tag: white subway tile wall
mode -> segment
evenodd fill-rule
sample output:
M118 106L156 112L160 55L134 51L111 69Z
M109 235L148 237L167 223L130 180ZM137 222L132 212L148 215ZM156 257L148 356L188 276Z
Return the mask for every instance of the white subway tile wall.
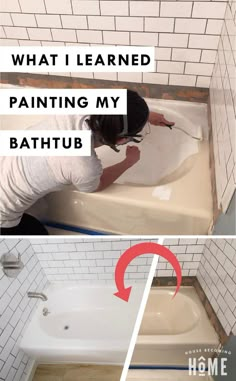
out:
M210 85L210 98L212 118L213 139L216 179L218 202L219 207L222 207L223 211L227 211L228 206L236 188L236 97L236 52L235 48L236 44L236 4L235 0L229 0L227 4L226 12L215 62L212 79ZM203 55L203 60L208 55Z
M197 277L219 319L227 334L231 332L236 336L236 239L215 239L213 240L207 240L197 274Z
M37 303L37 299L29 299L27 296L27 290L42 292L47 284L47 278L33 250L29 240L8 239L4 240L0 239L0 257L9 252L18 255L19 253L25 266L16 279L6 277L0 268L0 380L9 381L25 381L28 374L34 362L24 352L19 349L19 343L22 337L23 332L31 317L31 315Z
M236 336L236 239L192 239L173 239L171 238L164 241L164 245L168 247L177 257L181 266L183 276L197 276L202 287L215 312L227 334L231 332ZM173 268L164 258L160 257L157 267L156 276L163 277L175 276Z
M209 87L214 61L213 57L217 49L223 23L227 1L221 0L203 1L135 0L109 0L44 0L32 1L28 0L0 0L0 24L3 28L0 35L2 45L16 46L31 45L31 41L41 45L48 44L74 43L79 45L106 44L139 46L137 45L156 46L156 72L143 74L138 77L138 82L143 83L180 85L202 87ZM71 77L96 78L95 73L69 73ZM170 71L163 75L162 66L170 67ZM187 50L183 55L176 53L177 49ZM126 75L126 81L133 82L133 76ZM121 74L114 76L119 81L123 80ZM228 0L229 4L235 5L232 0ZM212 54L203 53L211 50ZM190 62L197 65L189 66ZM113 76L107 79L113 80Z
M196 276L197 272L201 259L202 254L204 250L205 239L190 238L188 239L174 239L170 238L164 240L164 245L168 247L176 256L181 266L183 276ZM175 276L175 273L172 266L162 257L160 257L158 263L156 272L156 276L161 277L166 276L170 277Z
M114 283L114 275L116 263L124 251L136 243L145 242L144 238L139 240L98 238L91 239L72 238L63 240L64 239L47 239L31 240L33 250L34 250L43 269L47 276L48 280L52 282L71 281L75 281L81 283ZM148 275L153 255L145 254L133 260L128 267L126 273L126 279L139 282L145 281ZM145 240L147 241L157 242L157 240Z

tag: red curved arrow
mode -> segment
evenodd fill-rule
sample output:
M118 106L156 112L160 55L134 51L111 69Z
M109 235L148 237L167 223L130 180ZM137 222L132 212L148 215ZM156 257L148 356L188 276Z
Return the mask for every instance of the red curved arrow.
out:
M175 296L179 289L181 284L182 278L182 273L180 265L176 257L170 250L160 244L148 242L144 243L137 244L126 250L119 259L116 266L115 273L115 280L118 292L114 293L114 295L122 299L127 302L129 301L130 294L132 287L125 288L124 283L124 277L126 269L129 264L132 260L138 256L145 254L155 254L159 255L163 257L170 262L174 269L176 273L177 279L177 283L176 290L174 296Z

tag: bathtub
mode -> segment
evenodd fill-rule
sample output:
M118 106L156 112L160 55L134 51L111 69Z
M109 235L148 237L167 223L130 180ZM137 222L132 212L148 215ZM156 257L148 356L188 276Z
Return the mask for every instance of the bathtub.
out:
M211 184L210 179L208 133L207 112L207 104L168 100L146 99L151 111L161 112L171 120L177 121L180 126L202 126L204 141L198 143L198 152L188 157L172 172L162 178L154 184L150 180L149 185L129 183L119 184L120 180L101 192L89 194L79 192L72 186L60 192L51 193L34 205L29 212L39 218L50 226L68 231L95 231L101 233L140 235L138 234L164 235L168 234L179 235L197 235L208 234L213 218ZM1 129L25 128L42 120L43 116L1 116ZM113 161L114 153L110 148L105 147L97 152L105 166ZM158 136L154 131L155 125L152 129L151 140L154 136L157 144ZM168 152L165 152L164 161L168 161ZM187 142L180 150L188 149ZM179 156L177 150L175 155Z
M217 347L219 343L218 337L208 318L204 308L194 288L192 287L182 287L174 299L172 299L175 291L174 287L160 287L151 289L133 355L132 361L132 365L138 364L159 365L183 365L187 366L189 357L185 352L196 350L201 350L205 358L208 356L212 357L213 352ZM209 349L210 351L205 353L204 349Z
M81 363L104 364L111 364L118 365L124 363L142 295L144 287L140 284L133 287L129 304L112 295L115 291L114 286L107 285L103 286L86 285L50 285L45 292L49 300L45 302L40 301L31 321L25 331L20 346L23 351L40 363L75 362ZM48 309L49 313L46 317L43 314L44 307Z

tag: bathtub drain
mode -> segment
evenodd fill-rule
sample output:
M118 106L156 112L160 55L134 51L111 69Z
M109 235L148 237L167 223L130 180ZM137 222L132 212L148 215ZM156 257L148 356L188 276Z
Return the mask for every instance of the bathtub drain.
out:
M65 327L64 325L64 330L68 330L69 328L70 327L66 325Z

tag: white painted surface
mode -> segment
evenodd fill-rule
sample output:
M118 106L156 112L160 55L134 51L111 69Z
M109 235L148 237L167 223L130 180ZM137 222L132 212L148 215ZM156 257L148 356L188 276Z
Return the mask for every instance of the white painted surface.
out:
M121 184L158 185L158 183L166 177L174 173L190 156L192 160L189 170L194 165L195 157L198 153L200 143L182 132L174 128L171 131L168 127L154 126L152 124L150 134L144 135L149 132L147 124L141 132L145 139L140 143L129 143L137 146L141 152L141 156L140 160L136 165L129 169L121 176L117 179L116 183ZM206 112L204 105L193 107L197 105L185 105L185 111L183 111L183 102L171 101L159 100L147 99L148 106L151 111L158 112L164 114L166 119L170 121L174 121L176 125L195 136L198 135L198 131L203 125L205 136L207 138L207 126L204 119ZM117 163L124 159L127 145L117 147L121 150L118 154L105 145L97 149L97 153L102 162L104 168ZM195 111L196 117L198 113L203 113L202 121L198 123L193 123L193 115Z
M48 301L40 303L25 333L21 342L21 347L25 352L38 361L43 362L73 362L105 364L123 364L128 348L144 287L144 285L135 286L132 291L129 303L126 303L113 295L115 291L115 286L88 286L50 285L45 292L48 297ZM43 316L42 311L46 307L49 311L48 316ZM66 325L69 329L64 329Z

